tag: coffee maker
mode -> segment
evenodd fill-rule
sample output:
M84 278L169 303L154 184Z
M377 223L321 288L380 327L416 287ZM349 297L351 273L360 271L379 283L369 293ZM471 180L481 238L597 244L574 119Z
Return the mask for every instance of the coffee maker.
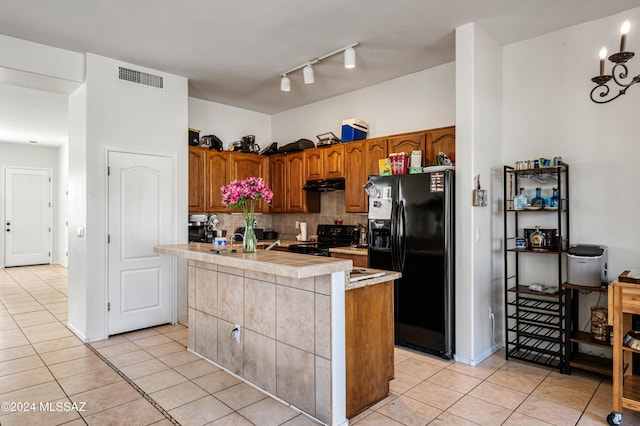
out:
M247 153L255 153L259 152L260 148L256 143L255 145L255 135L247 135L242 138L242 152Z

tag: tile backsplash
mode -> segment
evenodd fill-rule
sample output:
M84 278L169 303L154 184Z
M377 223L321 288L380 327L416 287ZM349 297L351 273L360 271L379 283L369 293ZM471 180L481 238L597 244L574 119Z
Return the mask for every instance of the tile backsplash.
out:
M355 225L359 223L365 225L367 221L367 217L366 213L345 213L344 191L321 192L321 213L314 213L256 214L257 228L267 229L271 228L279 233L278 239L294 239L299 232L295 227L295 221L307 221L308 235L313 235L317 233L317 228L318 224L333 224L336 220L342 219L344 225ZM244 221L241 214L224 214L218 214L219 223L218 229L227 230L227 238L229 238L237 228L244 227Z

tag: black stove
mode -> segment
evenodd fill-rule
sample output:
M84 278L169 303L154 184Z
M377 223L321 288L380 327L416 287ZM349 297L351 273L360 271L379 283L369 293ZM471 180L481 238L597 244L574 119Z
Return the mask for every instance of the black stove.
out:
M350 246L359 242L359 231L357 226L353 225L318 225L317 231L318 241L314 243L313 242L290 245L287 250L291 252L319 256L330 256L329 248Z

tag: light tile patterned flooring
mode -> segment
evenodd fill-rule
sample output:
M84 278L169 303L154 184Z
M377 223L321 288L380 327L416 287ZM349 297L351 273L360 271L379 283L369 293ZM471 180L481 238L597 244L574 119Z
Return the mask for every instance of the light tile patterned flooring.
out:
M67 269L56 265L0 269L0 402L10 402L8 409L21 409L17 412L8 411L5 404L0 411L0 425L170 425L173 421L185 425L315 425L311 420L238 380L186 350L187 330L184 325L166 325L116 336L89 346L84 344L65 327L67 316ZM577 371L572 375L561 375L554 371L515 361L505 362L503 352L494 354L476 368L399 348L395 349L396 372L389 396L351 421L355 425L601 425L610 411L612 387L610 379ZM640 425L640 414L625 410L622 424ZM84 411L74 410L73 403Z

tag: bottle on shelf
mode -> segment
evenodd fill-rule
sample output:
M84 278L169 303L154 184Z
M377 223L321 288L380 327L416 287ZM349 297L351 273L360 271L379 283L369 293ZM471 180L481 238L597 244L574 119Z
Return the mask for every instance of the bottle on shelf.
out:
M555 187L552 189L553 193L551 198L551 202L550 207L555 207L553 208L559 207L558 192L558 188Z
M514 198L514 209L517 210L522 210L526 208L527 204L527 197L525 193L524 192L524 188L520 188L519 190L519 194L515 195Z
M542 232L540 230L540 226L536 225L535 227L535 231L531 234L529 238L531 247L533 249L541 249L545 247L546 245L546 235Z
M542 199L541 193L541 189L542 188L538 187L536 189L536 193L535 197L531 200L531 205L532 207L536 207L543 208L545 205L545 201L543 197Z

